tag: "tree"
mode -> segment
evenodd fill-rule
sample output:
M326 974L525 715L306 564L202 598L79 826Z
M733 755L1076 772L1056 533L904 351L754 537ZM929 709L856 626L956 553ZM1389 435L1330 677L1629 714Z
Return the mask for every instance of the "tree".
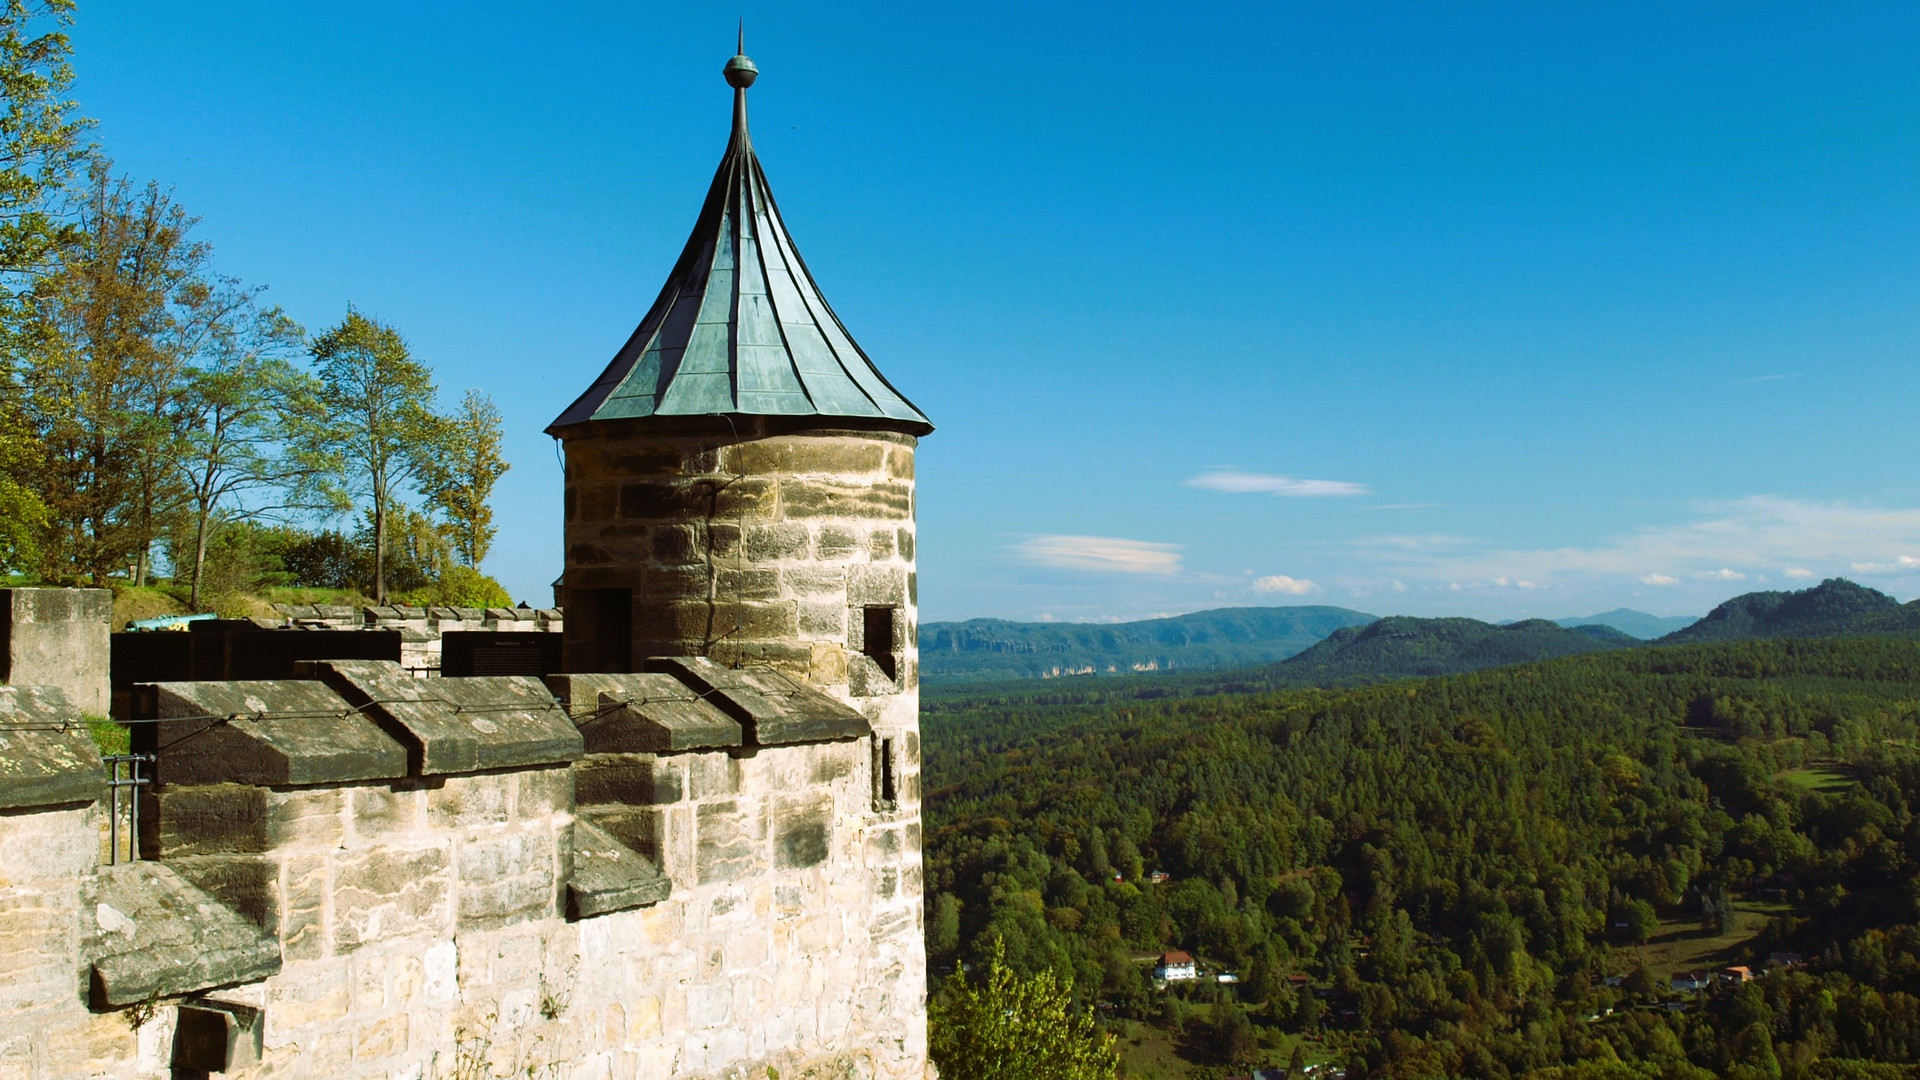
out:
M342 322L318 337L311 348L321 382L320 405L330 427L323 437L324 448L337 456L344 489L368 501L373 520L372 550L374 597L377 603L387 603L386 558L389 524L405 485L426 475L444 446L444 423L431 409L435 388L429 368L413 358L400 332L350 308Z
M467 567L477 568L486 556L497 533L489 500L496 482L511 467L500 455L501 415L488 396L481 391L469 389L464 396L458 411L446 419L444 453L429 460L421 487L447 520L454 548Z
M80 136L92 122L75 114L76 104L65 97L74 78L70 63L71 44L64 29L70 24L74 0L5 0L0 5L0 275L11 294L24 278L35 277L68 230L50 204L54 195L86 157L87 149Z
M36 562L49 514L36 488L44 457L23 405L23 393L13 357L23 343L22 298L28 284L44 270L49 252L68 232L52 204L87 151L80 137L90 121L75 115L75 103L65 96L71 84L70 43L64 29L71 21L72 0L7 0L0 8L0 340L0 424L0 572L16 571Z
M1091 1015L1072 1006L1070 989L1047 970L1021 977L1006 966L1003 951L996 940L982 981L976 984L959 977L951 981L930 1008L929 1050L944 1080L1112 1080L1120 1064L1109 1034L1101 1031Z
M128 179L112 177L110 162L96 159L90 166L72 241L56 249L53 267L33 284L23 346L30 361L23 375L27 415L43 448L37 485L52 522L43 551L43 572L50 580L86 580L97 584L131 564L136 583L144 578L149 550L181 493L175 459L180 440L175 393L189 353L197 346L208 311L204 272L211 248L188 237L195 222L154 183L138 189Z
M318 432L319 382L295 368L286 357L305 341L304 330L277 308L257 309L253 293L242 293L227 305L232 313L210 329L207 363L189 371L177 401L185 445L177 460L188 498L191 521L190 606L199 611L207 550L215 525L221 521L253 520L283 510L337 507L338 493L323 481L335 467Z

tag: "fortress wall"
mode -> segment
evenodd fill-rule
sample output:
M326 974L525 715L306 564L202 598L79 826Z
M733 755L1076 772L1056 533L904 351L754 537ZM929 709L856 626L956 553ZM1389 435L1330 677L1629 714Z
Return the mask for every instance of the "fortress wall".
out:
M921 1078L927 1073L917 817L876 809L871 736L755 745L781 731L771 718L750 713L734 745L671 749L644 707L576 709L582 728L519 679L410 680L395 664L323 666L313 682L167 684L148 692L147 709L176 719L154 725L160 780L144 804L141 864L96 869L98 810L90 801L0 812L0 971L0 1077L167 1077L195 1022L226 1023L233 1052L225 1077L435 1077L511 1075L599 1078L751 1076ZM615 731L589 753L580 735L602 721ZM466 697L399 700L406 684ZM67 794L98 790L83 761ZM131 1019L151 1001L153 1017L136 1030ZM847 715L837 732L866 730L855 715Z

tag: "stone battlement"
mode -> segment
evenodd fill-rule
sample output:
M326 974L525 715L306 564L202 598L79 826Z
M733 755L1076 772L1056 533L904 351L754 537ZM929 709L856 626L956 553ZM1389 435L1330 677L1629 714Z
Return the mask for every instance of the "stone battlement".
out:
M134 689L135 751L154 754L152 784L141 792L140 863L97 866L103 769L72 704L57 690L0 688L0 1077L227 1075L341 1077L528 1075L607 1077L798 1076L922 1077L925 1047L917 773L883 754L867 718L838 699L771 669L729 669L700 657L649 659L640 673L418 680L390 661L312 661L293 680L145 684Z

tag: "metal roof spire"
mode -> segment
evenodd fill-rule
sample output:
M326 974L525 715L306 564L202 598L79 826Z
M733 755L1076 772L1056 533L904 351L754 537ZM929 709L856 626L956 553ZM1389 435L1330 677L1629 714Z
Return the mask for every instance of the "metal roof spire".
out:
M743 20L736 53L722 71L734 94L733 130L690 237L652 308L600 377L546 430L551 434L593 421L726 416L816 417L851 420L919 435L933 430L927 418L889 383L851 337L827 303L787 231L747 132L746 91L757 79L758 67L744 54Z
M738 42L736 55L729 60L723 69L723 74L728 84L734 88L734 111L732 141L738 143L748 140L746 101L746 91L757 79L758 69L751 59L744 54L744 18L740 21Z

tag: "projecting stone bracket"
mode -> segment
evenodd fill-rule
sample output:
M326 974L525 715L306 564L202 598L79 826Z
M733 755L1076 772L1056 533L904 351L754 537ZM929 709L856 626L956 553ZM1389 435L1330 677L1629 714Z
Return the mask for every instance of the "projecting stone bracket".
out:
M89 958L89 996L94 1009L109 1009L163 996L186 994L224 985L258 981L278 972L283 964L278 940L163 863L138 862L101 868L82 888L83 956Z
M572 853L572 876L567 888L566 917L574 921L608 913L656 904L668 898L672 882L663 875L652 861L614 838L610 833L582 817L576 817L573 828Z

